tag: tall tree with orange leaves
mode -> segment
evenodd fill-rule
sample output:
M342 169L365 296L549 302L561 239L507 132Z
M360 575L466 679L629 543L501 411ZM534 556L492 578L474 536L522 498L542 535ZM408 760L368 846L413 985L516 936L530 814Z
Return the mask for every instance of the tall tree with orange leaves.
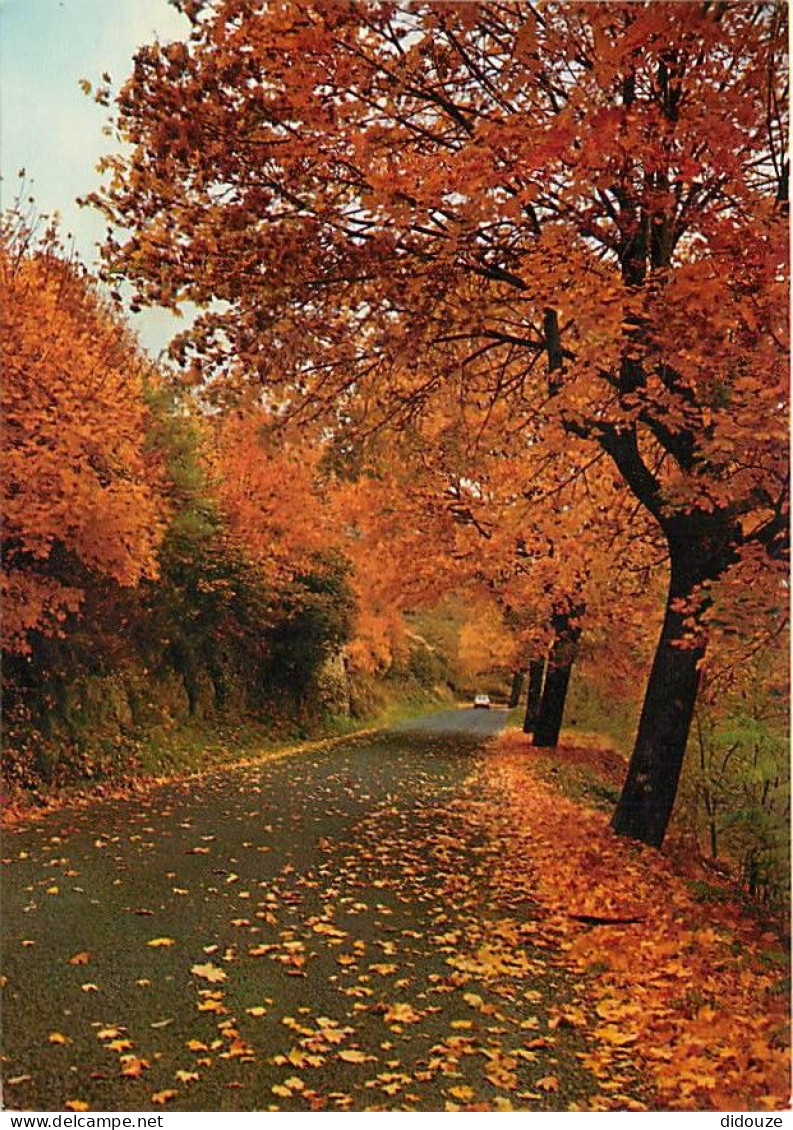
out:
M32 634L57 635L67 617L79 611L85 586L91 577L108 579L128 588L157 573L156 551L163 534L164 500L158 485L157 459L146 449L147 410L143 393L148 369L133 340L78 264L65 258L52 229L38 238L22 217L13 211L5 218L0 240L0 314L4 344L4 441L0 464L3 523L4 648L24 654L30 650Z
M404 426L455 396L505 432L505 445L518 453L515 474L532 479L532 435L586 456L600 453L660 529L669 553L669 593L629 772L614 821L616 830L658 846L671 814L699 683L709 585L742 562L763 577L784 553L787 525L786 388L787 200L785 10L779 4L549 3L267 3L262 0L182 0L195 28L189 42L144 47L118 100L118 123L131 155L109 158L107 190L95 199L117 231L106 248L110 271L124 272L137 286L139 302L199 302L207 311L175 347L189 370L222 395L261 380L272 397L363 429Z

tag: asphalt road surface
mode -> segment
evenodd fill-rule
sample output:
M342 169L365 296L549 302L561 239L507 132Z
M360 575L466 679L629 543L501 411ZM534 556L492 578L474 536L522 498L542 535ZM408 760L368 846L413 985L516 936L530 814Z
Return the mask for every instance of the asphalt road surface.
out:
M437 733L476 735L483 737L493 735L503 728L506 723L508 712L506 707L492 707L488 709L466 707L438 712L420 716L403 723L396 729L400 731L412 731L416 730Z
M581 1065L576 1030L549 1025L549 1017L573 992L565 975L526 932L537 909L524 898L508 900L490 885L494 859L504 855L504 844L493 839L466 782L481 759L483 741L504 723L505 710L442 712L394 731L349 741L335 747L153 787L141 795L62 811L6 833L3 842L3 1069L6 1109L168 1110L564 1109L593 1091L593 1081Z

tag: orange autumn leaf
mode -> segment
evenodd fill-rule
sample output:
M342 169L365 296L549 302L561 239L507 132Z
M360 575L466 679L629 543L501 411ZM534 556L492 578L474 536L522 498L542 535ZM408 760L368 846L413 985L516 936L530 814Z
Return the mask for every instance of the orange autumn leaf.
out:
M153 1093L151 1096L151 1102L157 1105L164 1105L177 1097L179 1092L173 1089L166 1089L161 1091Z

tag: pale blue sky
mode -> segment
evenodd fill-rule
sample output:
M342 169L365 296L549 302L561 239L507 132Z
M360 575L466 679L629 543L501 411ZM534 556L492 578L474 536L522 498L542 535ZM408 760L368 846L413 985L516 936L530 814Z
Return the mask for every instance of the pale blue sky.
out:
M42 213L60 212L64 231L72 233L81 258L91 267L97 263L96 245L104 234L104 221L95 211L78 208L75 198L96 188L100 180L95 168L100 156L114 148L113 139L103 136L109 110L98 106L81 92L78 81L84 77L96 85L104 71L109 73L116 89L131 71L131 58L138 46L155 38L166 41L182 37L189 23L164 0L0 0L0 161L3 205L8 205L17 193L17 170L25 168L30 189ZM179 325L164 312L148 311L130 319L147 348L155 355Z

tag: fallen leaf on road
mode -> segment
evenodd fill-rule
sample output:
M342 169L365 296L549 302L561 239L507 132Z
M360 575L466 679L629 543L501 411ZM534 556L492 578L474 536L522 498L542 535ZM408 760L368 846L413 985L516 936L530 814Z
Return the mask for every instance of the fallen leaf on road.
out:
M469 1102L475 1098L475 1091L469 1086L458 1086L450 1089L448 1094L462 1102Z
M418 1012L408 1003L398 1003L387 1006L384 1018L387 1024L398 1023L416 1023L421 1019L422 1013Z
M123 1052L127 1051L133 1047L133 1040L126 1038L119 1038L113 1040L106 1045L106 1049L117 1052Z
M618 1047L622 1046L635 1042L637 1038L636 1034L623 1030L612 1024L599 1027L595 1030L594 1035L599 1039Z
M363 1063L369 1061L373 1061L375 1057L364 1053L355 1049L343 1049L338 1052L338 1058L346 1062L353 1063Z
M177 1097L179 1092L176 1090L168 1089L162 1091L156 1092L151 1095L151 1102L159 1105L163 1105Z
M150 1065L148 1061L132 1055L123 1055L121 1058L121 1069L120 1074L125 1077L136 1078L140 1076Z
M546 1092L557 1092L559 1085L558 1078L554 1075L548 1075L536 1081L535 1086L540 1089Z
M223 982L227 979L227 975L225 971L209 963L201 965L196 964L191 967L191 973L211 983Z

